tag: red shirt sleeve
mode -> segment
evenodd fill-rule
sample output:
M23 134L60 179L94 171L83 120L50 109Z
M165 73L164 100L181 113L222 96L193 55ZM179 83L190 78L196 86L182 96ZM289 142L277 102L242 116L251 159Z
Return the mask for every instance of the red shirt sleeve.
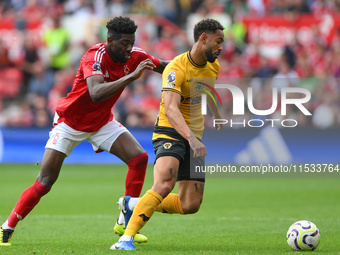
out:
M159 66L160 62L160 61L157 57L151 56L153 55L148 54L149 59L153 61L152 62L156 65L157 68Z
M140 57L143 58L139 61L142 61L148 58L157 66L155 67L158 67L160 63L160 60L158 58L151 55L146 52L142 49L137 47L133 47L133 50L132 51L137 53L138 52Z
M81 62L82 67L83 69L84 79L85 79L90 76L95 75L103 75L102 68L102 63L100 62L95 61L94 57L96 52L95 50L89 50L82 59Z

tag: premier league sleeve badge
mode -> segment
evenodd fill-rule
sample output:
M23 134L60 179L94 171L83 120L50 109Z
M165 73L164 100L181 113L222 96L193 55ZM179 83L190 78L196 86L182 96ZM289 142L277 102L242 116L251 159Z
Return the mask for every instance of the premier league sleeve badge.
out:
M100 63L99 62L95 62L92 67L93 71L100 71L101 69Z
M101 67L99 62L95 62L92 67L92 74L102 74Z
M170 83L174 82L176 78L175 76L175 72L170 72L168 76L167 77L167 81Z

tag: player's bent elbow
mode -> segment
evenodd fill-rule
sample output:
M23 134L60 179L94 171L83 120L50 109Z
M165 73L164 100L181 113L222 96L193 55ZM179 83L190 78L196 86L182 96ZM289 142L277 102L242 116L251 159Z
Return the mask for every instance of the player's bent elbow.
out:
M89 90L89 94L91 98L94 103L97 103L103 100L104 99L102 95L101 95L95 90Z
M98 96L94 95L89 94L91 95L90 96L93 102L96 103L100 102L101 100Z
M175 109L173 106L169 105L170 106L166 106L165 109L165 114L167 118L168 116L168 118L172 116L172 112L173 114Z

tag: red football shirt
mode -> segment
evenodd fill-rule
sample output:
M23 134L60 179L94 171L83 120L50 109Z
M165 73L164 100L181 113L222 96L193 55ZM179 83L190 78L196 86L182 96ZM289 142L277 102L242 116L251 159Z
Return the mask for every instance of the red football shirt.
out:
M93 132L97 131L111 120L113 120L112 108L124 89L109 98L99 102L94 103L90 97L86 81L86 78L93 75L103 75L105 82L109 82L117 80L134 71L140 63L142 61L149 58L157 67L160 63L159 59L150 55L141 49L136 47L133 47L130 57L126 63L114 63L107 52L107 47L105 43L100 43L90 48L81 60L79 69L75 78L72 90L66 97L60 99L56 108L56 111L59 116L58 123L64 122L75 130L87 132Z

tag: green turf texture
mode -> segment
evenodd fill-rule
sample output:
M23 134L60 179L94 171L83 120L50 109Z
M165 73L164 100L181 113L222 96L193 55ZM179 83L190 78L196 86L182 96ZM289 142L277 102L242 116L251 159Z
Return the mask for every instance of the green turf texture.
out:
M149 238L148 244L136 244L137 254L299 254L288 247L285 239L286 231L293 222L306 219L314 222L320 230L321 240L319 247L313 254L340 254L340 178L329 179L251 178L245 179L209 178L206 182L204 199L200 211L193 215L169 215L156 213L141 232ZM118 236L113 234L113 227L119 212L115 203L124 192L124 186L126 167L121 165L64 165L58 180L49 194L45 196L25 220L19 223L13 237L12 247L0 247L0 254L126 254L126 251L111 251L110 246L118 240ZM5 221L23 190L32 184L39 171L39 166L29 165L0 165L0 224ZM149 166L142 194L152 186L152 166Z

